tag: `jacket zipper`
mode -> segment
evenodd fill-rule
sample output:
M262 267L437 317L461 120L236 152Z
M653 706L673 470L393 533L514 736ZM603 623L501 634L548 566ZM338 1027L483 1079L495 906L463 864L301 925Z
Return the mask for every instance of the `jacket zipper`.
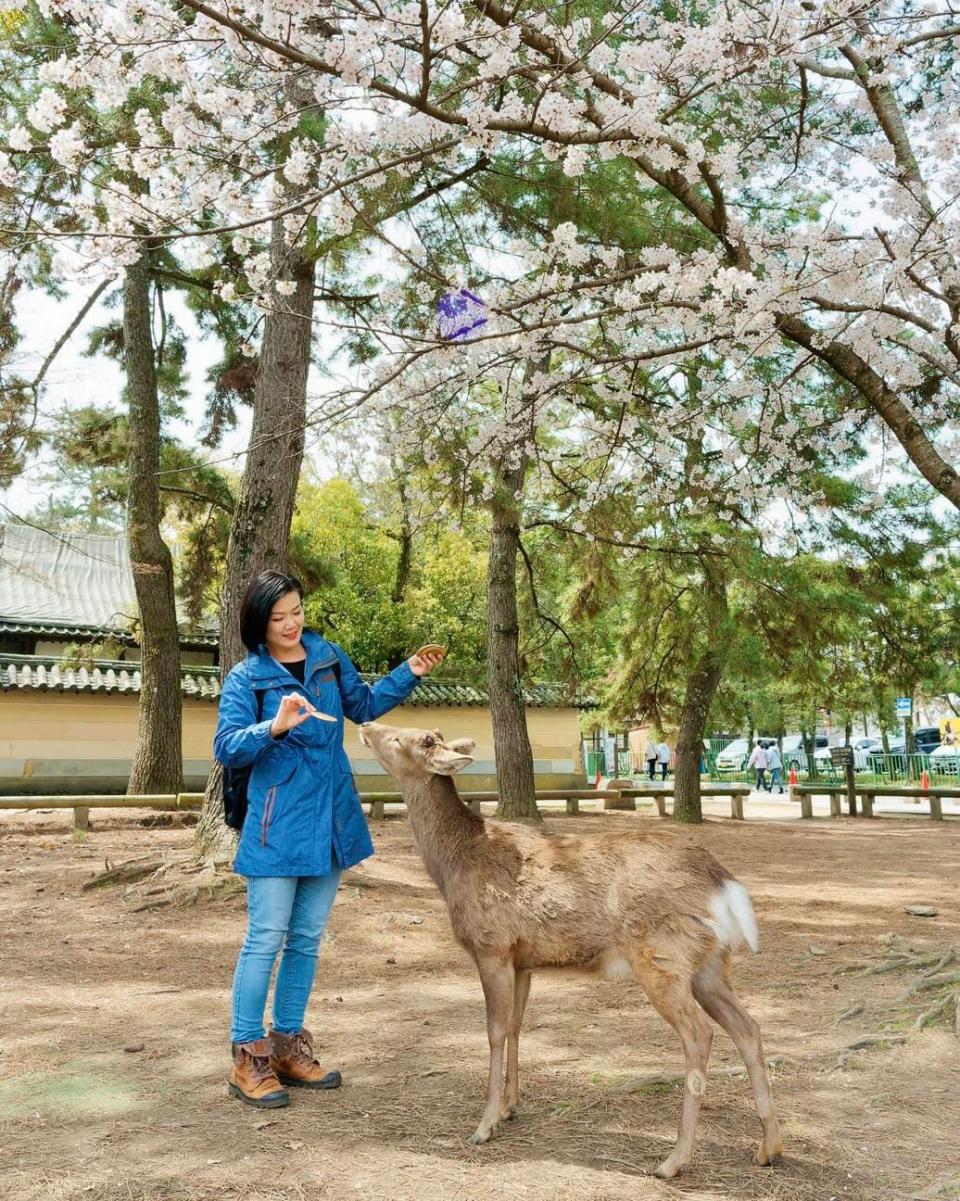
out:
M266 847L268 830L272 820L275 806L277 788L273 785L266 794L263 817L261 823L260 846Z

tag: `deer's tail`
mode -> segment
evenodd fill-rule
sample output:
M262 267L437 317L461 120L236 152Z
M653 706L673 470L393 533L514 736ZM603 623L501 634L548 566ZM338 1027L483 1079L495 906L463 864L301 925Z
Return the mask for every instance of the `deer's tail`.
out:
M722 947L732 950L748 947L756 953L759 946L757 922L749 895L743 884L733 879L727 879L710 900L710 918L707 923L713 930Z

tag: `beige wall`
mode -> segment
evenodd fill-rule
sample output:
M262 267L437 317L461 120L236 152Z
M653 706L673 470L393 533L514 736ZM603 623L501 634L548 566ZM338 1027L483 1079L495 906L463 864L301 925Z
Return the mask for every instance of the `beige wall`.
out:
M71 693L26 689L0 692L0 793L123 790L136 738L137 694ZM393 724L441 730L446 737L471 737L477 742L474 765L460 779L464 787L494 787L493 740L490 714L487 708L447 708L402 706L383 719ZM539 783L552 786L580 782L577 761L580 733L577 709L528 709L528 725ZM183 698L183 755L188 788L200 788L209 767L217 710L215 702ZM360 745L354 725L348 722L345 744L362 790L388 788L391 784L368 750Z

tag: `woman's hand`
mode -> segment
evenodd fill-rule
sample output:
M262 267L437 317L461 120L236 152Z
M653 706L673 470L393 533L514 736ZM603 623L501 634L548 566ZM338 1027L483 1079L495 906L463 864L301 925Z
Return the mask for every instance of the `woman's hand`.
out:
M445 649L430 643L428 646L423 647L407 660L408 665L415 676L422 677L428 674L443 661L445 654Z
M316 718L327 721L335 721L336 719L317 710L306 698L299 694L284 695L277 713L270 725L270 733L275 738L297 727L310 718Z

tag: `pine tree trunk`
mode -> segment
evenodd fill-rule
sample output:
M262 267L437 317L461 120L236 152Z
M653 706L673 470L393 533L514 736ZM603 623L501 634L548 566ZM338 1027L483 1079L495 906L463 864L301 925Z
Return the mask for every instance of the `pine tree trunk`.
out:
M316 262L283 244L280 221L272 229L272 255L276 276L296 281L295 292L288 298L278 298L265 320L255 392L249 449L229 541L220 616L221 671L224 676L246 652L239 635L239 607L250 579L265 569L286 569L288 544L304 444L307 380L310 362ZM221 768L216 763L209 777L195 842L197 855L206 858L230 851L234 837L222 819Z
M487 628L488 678L499 795L497 816L504 819L537 822L542 820L536 803L533 758L527 727L519 661L519 621L516 584L520 534L520 499L526 467L523 456L513 468L501 463L498 472L498 488L490 504L491 528L487 580Z
M394 460L390 465L397 481L401 510L400 527L397 539L399 546L399 553L391 599L393 606L402 605L405 600L410 580L413 557L413 531L410 510L410 504L404 479L401 474L404 468ZM387 655L387 668L392 671L409 657L411 648L397 641L391 646Z
M802 728L802 738L807 764L807 776L810 781L819 779L819 773L815 755L816 743L816 718L812 729Z
M175 793L183 790L181 673L172 558L159 530L161 514L158 471L160 466L160 414L150 310L148 250L144 249L136 263L126 269L123 288L124 359L129 409L128 497L127 510L128 544L140 617L141 639L141 679L137 740L127 791L133 794Z
M727 630L728 612L725 583L712 565L704 570L704 596L706 601L703 626L708 640L689 677L679 724L675 755L674 802L673 819L677 822L693 824L702 822L700 765L703 753L703 740L709 712L722 676L728 643Z

